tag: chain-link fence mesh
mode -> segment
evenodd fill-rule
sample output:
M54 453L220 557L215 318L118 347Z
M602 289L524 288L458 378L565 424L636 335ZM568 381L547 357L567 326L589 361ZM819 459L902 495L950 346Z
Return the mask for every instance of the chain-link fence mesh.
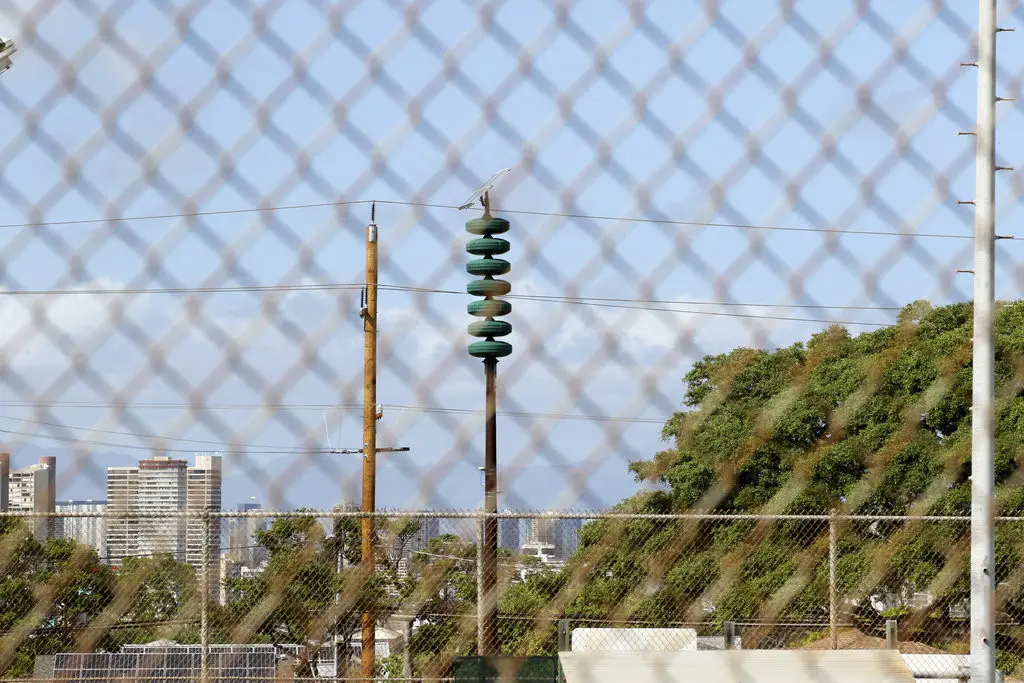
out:
M90 548L65 540L35 541L27 525L11 524L5 533L4 654L9 673L24 676L47 674L58 680L130 678L165 680L199 675L204 627L210 680L268 680L279 674L314 679L359 678L360 614L369 609L377 616L376 648L380 678L425 680L451 677L458 659L477 654L480 513L420 512L378 516L375 572L368 577L360 566L359 512L302 511L229 518L233 522L257 522L252 545L225 548L220 562L210 561L209 572L219 574L218 591L203 592L202 570L164 554L132 557L106 564ZM513 658L554 657L559 651L594 652L760 649L899 649L920 678L960 678L967 664L968 607L967 522L961 516L739 515L632 513L596 513L592 516L520 513L499 518L503 534L499 562L497 653ZM1020 665L1020 518L1003 517L998 524L999 666L1011 681ZM258 566L230 558L259 547Z
M18 45L0 85L0 431L8 442L0 476L0 673L35 680L311 680L364 678L363 621L370 618L376 678L420 681L479 677L481 646L546 678L557 652L882 649L895 643L917 678L962 678L968 650L971 364L971 231L974 172L975 4L934 1L529 2L254 0L0 0L0 32ZM1024 316L1016 227L1022 174L1010 169L1024 130L1019 106L999 103L997 318L997 665L1008 680L1024 679L1021 570ZM482 595L484 371L466 352L466 221L481 214L473 187L508 166L489 194L494 214L510 220L512 354L498 365L497 595ZM377 401L377 514L362 516L365 228L373 220L379 237ZM999 37L998 94L1019 93L1024 53L1013 33ZM495 643L483 631L483 597L497 601ZM1024 19L1024 6L1000 1L1002 26ZM376 529L364 556L361 531Z

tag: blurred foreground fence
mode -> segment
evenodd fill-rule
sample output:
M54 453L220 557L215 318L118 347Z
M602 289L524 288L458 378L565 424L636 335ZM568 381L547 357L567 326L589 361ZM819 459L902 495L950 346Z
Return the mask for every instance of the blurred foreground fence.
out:
M483 377L467 353L466 220L479 216L459 203L497 168L514 167L492 194L495 214L509 219L514 354L500 364L500 510L615 510L599 514L500 514L497 650L510 657L551 656L561 648L725 647L727 623L742 648L881 648L893 620L903 649L938 672L967 650L971 423L971 204L975 179L976 3L915 0L589 2L326 0L0 0L0 31L20 48L0 83L0 426L5 441L0 496L0 669L6 677L53 679L231 680L357 678L360 614L374 614L380 679L445 680L477 649L480 512L378 513L375 569L360 569L359 512L337 502L361 500L363 417L381 430L377 506L395 509L476 509L483 447ZM1012 680L1024 672L1024 308L1020 234L997 230L996 418L998 666ZM1017 33L1000 35L997 225L1024 222L1021 93L1024 53ZM378 396L364 400L365 235L379 236ZM1000 1L1000 24L1020 24L1024 5ZM272 511L225 511L254 497ZM82 499L106 490L108 511ZM172 460L200 448L223 455Z
M243 546L222 545L218 537L205 548L206 564L189 564L185 557L161 552L102 558L94 549L67 539L35 540L25 512L3 516L0 655L5 676L23 678L176 680L273 680L358 679L359 615L365 610L375 614L379 678L426 680L452 677L456 658L476 655L479 512L382 512L377 517L377 570L368 576L359 568L359 511L217 512L202 517L201 524L245 525L254 538ZM513 657L554 656L560 650L657 650L751 648L884 648L895 623L901 652L916 656L917 673L940 675L960 666L968 644L967 518L953 516L751 515L516 512L500 514L499 653ZM999 665L1008 679L1017 679L1024 649L1024 517L998 519ZM68 519L114 522L125 515L84 513ZM185 520L165 516L157 528L173 529Z

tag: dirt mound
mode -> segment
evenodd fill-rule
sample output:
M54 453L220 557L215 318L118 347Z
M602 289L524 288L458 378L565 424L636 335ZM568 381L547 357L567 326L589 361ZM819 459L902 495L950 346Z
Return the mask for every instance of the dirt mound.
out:
M884 638L870 636L852 628L838 630L838 649L885 649L886 643ZM924 644L915 642L899 642L899 652L906 654L951 654L946 651ZM803 646L798 649L831 649L831 644L828 636Z

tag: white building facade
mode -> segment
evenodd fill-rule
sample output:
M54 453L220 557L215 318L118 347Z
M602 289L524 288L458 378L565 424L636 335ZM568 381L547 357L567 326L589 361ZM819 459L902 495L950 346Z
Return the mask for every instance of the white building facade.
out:
M195 467L189 467L187 461L165 457L158 457L140 461L138 467L110 467L107 474L107 502L109 512L127 515L121 519L109 519L107 526L107 557L111 564L120 565L125 558L169 555L179 562L186 562L202 572L204 551L208 559L207 568L212 594L216 596L219 585L221 536L220 518L204 518L205 513L221 510L222 482L222 461L220 455L197 455Z
M92 547L102 559L107 557L107 526L105 517L63 517L57 516L55 533L58 537L73 540L80 544ZM57 513L74 513L83 514L88 513L105 514L107 510L107 501L79 500L58 502L55 507Z
M55 512L56 474L56 458L52 456L41 456L38 463L27 467L8 471L7 481L1 482L7 490L7 510L14 512ZM36 540L42 542L55 536L56 519L52 517L37 517L25 519Z

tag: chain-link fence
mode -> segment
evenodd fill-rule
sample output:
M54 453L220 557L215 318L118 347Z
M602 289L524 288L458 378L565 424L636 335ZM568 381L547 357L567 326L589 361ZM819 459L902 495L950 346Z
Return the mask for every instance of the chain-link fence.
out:
M576 2L404 0L0 0L0 101L0 432L9 443L0 459L0 676L42 680L364 679L432 680L473 678L479 653L526 659L541 678L558 651L898 649L917 678L960 678L968 653L972 280L977 4L934 0ZM1019 94L1024 52L1010 32L999 36L997 161L996 496L997 665L1008 679L1024 678L1021 614L1024 438L1024 269L1018 264L1021 174L1011 168L1024 136ZM469 312L501 318L507 306L470 299L466 262L479 257L470 294L509 300L512 353L497 366L497 439L485 439L485 372L467 352ZM507 326L485 318L486 352L498 356ZM486 192L491 214L510 221L507 244L491 234L501 221L476 222ZM497 448L497 483L486 497L485 450ZM999 2L1000 26L1014 27L1024 6ZM490 191L473 189L505 167Z
M28 524L11 524L5 533L4 662L9 675L67 680L138 678L152 680L192 679L205 668L211 680L359 679L362 612L374 613L379 678L427 680L452 677L458 658L476 656L480 615L480 513L378 513L375 572L368 577L360 567L359 513L334 510L284 513L223 513L229 522L255 529L251 544L222 547L219 561L208 549L210 583L203 582L203 570L169 554L137 555L104 562L93 549L66 541L36 542ZM500 518L497 654L515 658L551 658L561 651L594 652L760 649L899 649L919 678L962 678L967 664L968 605L967 520L960 516L742 515L619 513L505 513ZM1021 663L1021 528L1024 518L1004 517L998 520L998 662L1008 681L1017 679Z

